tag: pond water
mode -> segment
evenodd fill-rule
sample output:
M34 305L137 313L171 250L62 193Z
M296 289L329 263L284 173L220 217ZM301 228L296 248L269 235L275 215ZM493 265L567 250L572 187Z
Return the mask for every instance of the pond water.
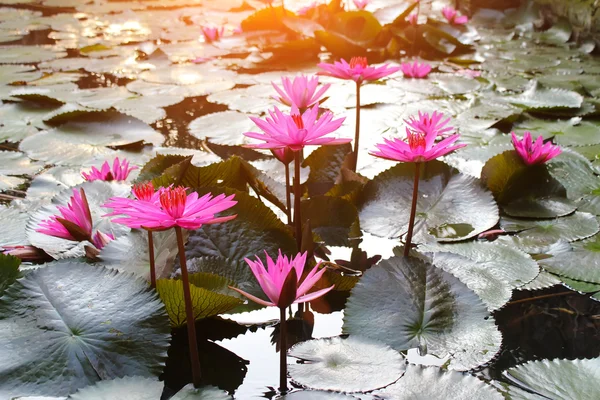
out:
M242 147L250 142L241 133L255 128L246 115L262 116L276 103L270 83L284 76L316 73L319 59L334 61L335 45L313 55L310 49L293 47L285 34L270 28L237 33L236 28L258 9L267 7L259 1L148 1L0 0L0 135L3 164L0 168L0 216L9 228L0 234L0 246L32 244L25 227L29 218L63 190L82 183L80 172L119 155L142 167L157 154L193 155L193 166L204 167L238 155L263 174L258 180L276 194L283 186L283 169L269 155ZM487 382L509 382L505 370L532 360L600 358L600 262L597 257L600 135L600 64L593 40L570 41L574 29L564 21L543 20L538 9L526 1L519 10L479 10L466 27L443 27L448 37L425 36L433 49L463 48L440 57L403 47L403 58L429 61L435 70L426 80L406 79L400 75L362 86L362 139L357 171L364 179L373 179L395 164L367 155L382 138L402 134L403 120L421 110L446 112L469 146L443 160L466 177L465 186L484 176L488 160L512 148L509 132L533 131L564 146L563 153L542 177L548 188L557 181L560 188L540 196L567 198L574 208L561 214L533 215L531 209L554 209L552 205L506 203L498 224L506 233L491 243L520 252L518 256L508 255L505 267L520 278L496 291L506 281L467 280L481 271L474 269L460 277L482 298L501 335L494 358L465 370ZM219 387L240 399L278 397L278 308L265 308L248 312L226 313L196 321L204 383ZM354 267L368 267L369 261L351 261L352 248L366 257L393 258L400 233L392 207L389 215L374 220L360 210L360 239L354 237L350 224L320 231L335 260L345 260ZM335 291L312 303L302 319L290 317L288 321L288 344L346 334L344 311L351 290ZM191 382L186 328L174 328L163 379L165 400ZM469 235L487 217L482 204L475 203L469 223L437 224L417 238L420 251L466 256L428 242L426 238L449 239L443 247L478 235ZM323 106L346 118L339 135L352 138L354 131L354 85L324 77L332 86ZM409 2L374 0L367 7L384 23L391 23ZM450 361L414 348L405 352L410 363L446 367ZM584 243L572 262L544 263L545 258L562 254L551 246ZM322 196L335 184L310 177L308 170L304 173L309 195ZM195 248L191 239L185 252L198 259L232 255L217 242L213 253ZM203 25L225 26L222 40L207 44L199 28ZM421 14L437 19L445 2L421 0ZM423 197L441 195L430 207L439 203L451 172ZM521 264L534 265L535 273L521 283ZM295 12L312 1L287 0L284 4ZM495 255L485 254L468 262L493 265ZM460 203L461 192L448 193L452 203ZM268 205L281 220L286 219L282 209ZM376 395L358 393L360 399L375 399ZM470 347L472 338L465 337L464 348ZM237 243L251 242L249 238L237 238ZM290 379L294 391L301 387ZM297 30L309 32L303 24Z

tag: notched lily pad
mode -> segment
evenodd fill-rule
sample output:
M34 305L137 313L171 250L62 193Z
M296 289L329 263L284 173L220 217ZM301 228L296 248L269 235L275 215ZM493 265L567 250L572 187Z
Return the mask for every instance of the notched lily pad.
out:
M455 370L469 370L490 361L499 350L501 341L501 335L482 300L463 283L452 275L433 265L411 257L392 257L367 270L352 291L346 306L343 331L347 333L361 335L381 341L400 351L418 347L422 353L428 353L443 358L449 356L448 368Z
M302 363L295 363L288 366L289 373L293 380L303 386L315 389L348 392L364 392L384 387L397 380L403 374L405 367L404 359L399 353L388 346L373 340L353 335L346 339L337 337L311 340L297 344L290 349L288 355L300 359Z

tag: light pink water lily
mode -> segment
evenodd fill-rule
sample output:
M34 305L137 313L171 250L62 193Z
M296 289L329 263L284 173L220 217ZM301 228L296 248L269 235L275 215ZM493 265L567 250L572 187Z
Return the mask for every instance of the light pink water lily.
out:
M110 198L108 202L102 206L106 208L112 208L114 211L104 216L111 216L123 214L126 214L128 210L132 208L132 203L139 201L149 202L155 204L159 204L160 198L160 194L165 188L160 188L156 191L151 181L145 183L137 184L132 187L132 192L134 199L130 198L118 197Z
M430 72L432 68L430 64L424 63L419 64L416 60L414 63L402 63L401 66L402 71L405 77L416 78L420 79L426 77Z
M337 61L332 64L326 63L319 63L318 67L324 71L319 71L317 74L348 80L353 80L359 84L365 81L370 81L377 80L390 75L400 70L400 66L389 66L388 64L378 67L369 66L366 57L353 57L349 63L344 60Z
M396 138L392 140L384 139L385 143L376 145L377 151L370 152L371 155L389 160L403 162L423 162L430 161L467 145L465 144L452 145L458 140L460 134L455 134L435 144L437 135L433 133L414 132L406 127L407 142L399 138Z
M294 152L290 149L287 147L283 148L277 149L271 149L271 153L281 162L285 165L290 164L294 159Z
M106 160L102 165L100 170L93 166L89 173L82 172L82 175L86 181L93 181L97 180L108 181L122 181L126 180L131 171L132 171L138 168L135 166L130 166L128 161L125 159L121 162L118 157L113 161L112 168Z
M362 10L364 10L366 6L370 3L370 0L352 0L357 9Z
M234 287L229 287L238 292L256 303L267 306L276 306L281 308L285 308L292 304L308 302L322 296L334 288L334 284L330 287L306 294L319 280L325 272L324 268L319 271L319 263L307 274L303 281L302 278L306 261L307 253L298 253L294 258L290 258L283 256L280 249L276 262L265 252L267 263L267 268L258 256L255 262L247 258L245 259L258 282L270 301L266 301L239 289ZM296 283L295 295L286 300L282 294L286 280L292 271L295 273Z
M195 191L188 195L183 187L170 187L160 191L159 204L146 201L132 201L129 208L121 210L125 216L121 218L114 219L113 222L123 224L134 229L165 230L175 226L187 229L198 229L205 224L211 224L233 220L237 215L218 217L214 215L232 207L238 202L233 200L234 194L226 197L223 193L214 197L209 193L201 197Z
M308 145L336 145L350 142L352 139L340 138L326 136L339 128L343 122L345 118L333 119L333 113L327 111L320 117L318 117L319 109L317 104L300 115L298 109L293 106L291 115L284 114L276 106L273 111L269 111L269 116L264 120L254 117L249 118L265 133L249 132L244 132L245 136L263 141L266 143L251 144L245 146L253 148L274 149L289 147L292 151L298 151Z
M203 26L201 29L206 43L211 43L219 40L223 35L224 31L224 27L216 27Z
M275 99L285 105L290 106L295 106L299 109L305 109L319 103L324 94L332 84L326 84L318 88L319 82L319 76L307 77L303 75L293 78L293 81L286 77L281 78L283 89L278 86L272 81L272 85L279 95L279 97L274 96Z
M23 261L28 262L35 262L48 261L53 259L41 249L30 245L15 245L13 246L0 246L0 253L13 256L19 258Z
M57 206L60 216L54 215L49 218L41 222L36 231L47 235L61 238L73 241L92 241L92 218L87 199L83 187L78 190L73 188L73 193L66 207L64 206Z
M514 132L511 132L513 145L516 151L527 165L542 164L559 155L562 151L560 147L549 142L544 143L541 135L533 142L531 134L529 131L525 131L522 140L518 139Z
M444 114L440 112L434 111L430 117L429 113L418 111L418 118L412 116L407 120L403 121L410 127L412 131L426 135L432 135L433 137L440 136L448 136L450 132L452 132L454 128L446 125L452 120L449 118L444 119Z
M442 13L445 18L450 24L457 25L463 25L467 23L468 21L468 17L463 15L464 16L459 16L457 10L451 7L445 7L442 9Z

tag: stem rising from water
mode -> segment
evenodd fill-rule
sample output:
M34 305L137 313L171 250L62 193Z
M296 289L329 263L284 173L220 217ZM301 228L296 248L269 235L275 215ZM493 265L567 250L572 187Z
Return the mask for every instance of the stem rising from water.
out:
M411 210L408 228L405 244L404 251L404 257L408 257L410 251L414 225L418 195L419 181L421 163L419 162L414 163L415 167L415 173L412 199Z
M280 308L280 385L279 390L281 393L285 393L288 391L287 384L287 342L286 338L287 334L285 308Z
M148 247L150 263L150 270L151 288L155 289L156 287L156 278L155 263L155 259L153 239L153 234L151 230L147 230L148 236Z

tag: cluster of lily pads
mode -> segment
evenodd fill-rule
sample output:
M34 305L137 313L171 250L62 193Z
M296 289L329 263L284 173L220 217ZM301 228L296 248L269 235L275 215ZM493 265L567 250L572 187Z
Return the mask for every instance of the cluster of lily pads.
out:
M506 14L489 11L479 14L477 53L445 63L420 60L374 67L352 46L353 57L319 65L319 76L280 78L281 71L249 76L218 59L185 58L193 63L172 66L172 43L142 67L140 58L129 65L149 69L125 86L74 90L70 74L109 69L124 61L114 48L79 49L95 56L61 59L56 48L42 51L47 61L36 66L2 64L4 115L31 116L31 123L20 125L9 118L0 131L18 151L3 151L2 185L10 204L0 210L6 228L0 234L0 334L0 397L40 395L86 399L131 391L159 399L164 385L156 380L176 337L187 327L185 355L190 361L190 381L200 387L202 349L194 349L200 325L187 322L274 305L280 308L281 392L288 390L286 367L294 383L306 388L391 398L410 398L411 394L465 398L560 398L553 378L573 368L582 378L568 380L569 392L594 397L581 382L598 380L598 359L535 361L507 370L505 382L484 382L468 373L494 361L503 340L492 313L507 304L513 291L562 284L599 298L597 201L600 185L595 161L600 141L597 60L586 53L590 44L569 44L564 23L541 33L531 29L537 16L530 5ZM333 294L347 297L343 330L350 337L310 340L294 345L287 354L302 362L287 364L286 309L294 302L309 302L298 313L299 320ZM164 139L155 129L169 125L162 107L210 93L209 102L225 104L231 109L195 118L187 128L198 139L199 149L160 147ZM444 368L408 365L403 354L411 348L443 360ZM217 389L186 387L172 398L227 398ZM268 6L246 21L282 12L281 24L290 24L288 10ZM417 3L404 4L402 21L417 26L423 16L411 17ZM204 29L205 43L216 46L227 38ZM465 20L441 7L435 13L458 25ZM303 395L346 399L344 394L310 392ZM159 93L165 102L146 106ZM355 118L334 118L346 114L351 107ZM307 145L323 145L310 153ZM302 398L302 391L284 396ZM21 264L15 255L35 265ZM33 63L41 55L32 50Z

